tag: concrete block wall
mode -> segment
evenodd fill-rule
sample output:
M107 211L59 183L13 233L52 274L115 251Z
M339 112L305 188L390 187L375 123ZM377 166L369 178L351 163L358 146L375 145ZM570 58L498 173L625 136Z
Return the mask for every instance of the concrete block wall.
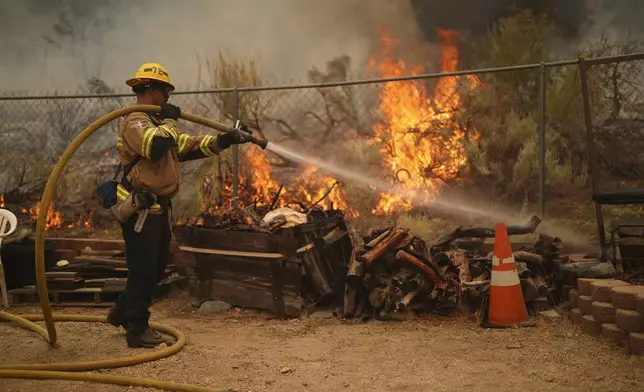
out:
M644 355L644 285L633 285L617 279L600 279L578 278L576 288L569 290L568 297L570 304L569 317L573 324L580 326L586 333L599 337L618 347L624 347L630 355Z

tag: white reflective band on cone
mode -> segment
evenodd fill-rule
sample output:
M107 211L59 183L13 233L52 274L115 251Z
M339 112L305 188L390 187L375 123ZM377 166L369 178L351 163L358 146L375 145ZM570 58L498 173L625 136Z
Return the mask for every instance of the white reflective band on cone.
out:
M520 282L518 274L515 269L511 271L492 271L490 286L513 286L520 285Z
M507 258L505 258L501 261L496 255L493 255L492 261L492 265L495 266L499 266L502 264L516 263L515 262L514 255Z

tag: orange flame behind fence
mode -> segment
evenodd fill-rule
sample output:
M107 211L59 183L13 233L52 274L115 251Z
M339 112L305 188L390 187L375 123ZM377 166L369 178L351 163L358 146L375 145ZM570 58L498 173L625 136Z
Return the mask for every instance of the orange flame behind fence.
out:
M85 228L93 231L94 230L93 221L93 217L95 210L96 209L91 209L87 215L82 215L76 220L70 223L67 227L70 228Z
M459 109L460 99L458 92L460 80L454 76L439 78L433 91L428 91L426 81L410 81L386 83L382 87L379 105L387 120L374 126L374 142L380 146L386 175L395 178L399 186L408 189L421 190L435 196L444 181L454 179L466 162L463 141L465 135L454 120L454 112ZM270 165L264 153L251 146L243 150L244 161L240 175L240 196L247 202L263 206L270 204L281 185L274 178ZM289 206L295 203L311 205L323 197L337 180L321 173L315 168L306 168L294 182L284 187L275 207ZM425 70L420 66L409 66L393 56L397 42L384 31L381 37L382 53L371 58L370 66L378 71L381 77L396 77L421 74ZM453 72L458 70L457 32L439 29L438 33L443 41L441 60L441 72ZM357 210L348 205L344 189L336 185L320 204L324 208L342 209L348 217L359 217ZM383 194L374 212L380 214L392 213L397 209L409 210L412 204L392 194ZM232 196L232 185L227 183L221 193L224 198ZM480 82L474 77L465 77L473 87Z
M61 213L55 209L54 203L51 203L48 208L46 217L45 230L57 229L61 227L63 223L63 219ZM29 214L30 218L33 222L37 222L40 209L40 200L34 206L28 209L22 208L22 213Z
M280 186L273 178L271 167L266 157L267 156L252 146L244 149L245 164L248 168L248 180L250 187L254 192L254 196L260 200L259 204L263 205L270 204L273 197L272 192L277 192ZM240 179L240 183L245 181L245 179Z
M60 211L56 210L54 203L51 203L48 208L46 217L45 230L53 230L63 228L64 220ZM95 211L93 208L87 215L82 215L76 220L70 223L65 227L70 228L86 228L90 230L94 230L93 223L93 215ZM22 208L22 213L27 214L32 222L37 222L40 209L40 200L34 206L28 209Z
M308 206L323 198L332 186L333 188L326 198L318 204L328 209L341 209L349 216L357 216L357 212L349 207L345 200L342 189L338 186L334 186L336 180L331 177L319 173L316 167L309 167L304 169L295 181L283 188L275 207L282 207L296 203L302 203ZM254 198L258 200L258 205L263 206L271 203L280 187L279 183L275 180L269 163L265 154L252 146L244 149L245 164L248 169L248 182ZM246 181L243 175L240 175L240 183Z
M454 179L466 162L466 158L463 143L464 133L453 120L454 112L459 108L460 98L458 93L459 81L457 77L440 77L432 95L427 89L427 81L419 80L387 83L382 87L379 107L386 116L386 121L375 125L375 142L382 145L383 164L401 188L419 190L430 195L436 195L441 184L447 180ZM410 70L402 60L395 60L394 52L397 42L383 30L381 38L383 49L379 57L379 63L372 57L370 64L377 69L381 76L386 78L420 74L425 71L419 66L412 66ZM441 61L441 72L455 72L458 67L458 51L455 43L457 32L439 29L438 32L444 42ZM397 209L409 210L412 204L392 194L383 194L377 208L372 212L381 214L393 212ZM447 137L440 130L447 130ZM471 82L477 84L475 77Z

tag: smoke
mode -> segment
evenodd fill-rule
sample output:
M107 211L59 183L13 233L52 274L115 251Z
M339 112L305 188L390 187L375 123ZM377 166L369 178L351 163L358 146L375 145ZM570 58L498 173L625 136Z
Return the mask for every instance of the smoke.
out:
M442 1L438 0L410 0L416 15L417 21L425 38L431 41L437 40L436 27L453 29L459 31L463 37L485 33L497 21L501 18L510 16L518 10L530 9L536 14L544 13L550 16L558 30L562 41L566 42L567 52L561 53L571 57L573 50L596 38L604 33L615 41L626 36L641 36L644 31L640 16L644 14L644 2L627 0L458 0Z
M562 51L562 57L571 57L573 49L605 32L614 38L642 34L644 30L638 16L644 14L644 3L627 0L369 0L247 0L236 2L221 0L140 0L136 1L118 0L89 1L79 0L4 0L0 2L1 36L0 77L3 81L2 90L34 92L52 90L76 91L88 78L98 77L118 91L127 91L123 83L143 62L159 62L167 67L175 83L183 89L196 87L200 81L210 82L203 64L215 58L219 50L234 56L258 55L265 81L272 83L305 81L307 72L313 66L323 70L328 59L347 54L351 59L354 76L360 75L377 42L380 28L385 27L406 46L418 49L421 41L438 42L436 27L457 29L465 40L469 34L482 34L497 20L519 9L527 8L548 13L553 17L569 49Z
M420 38L408 0L282 0L278 1L250 0L235 2L220 0L137 0L104 0L100 2L76 0L55 1L43 0L4 1L0 2L0 16L4 22L0 26L2 56L0 62L0 75L4 91L42 91L57 89L76 91L83 82L92 77L101 78L119 91L126 89L123 83L143 62L159 62L167 67L175 84L183 88L196 87L200 77L208 81L203 65L206 60L215 58L219 50L235 56L258 55L263 71L271 82L305 81L307 70L314 66L322 69L327 61L342 54L350 55L354 69L362 69L377 40L379 27L387 27L393 35L408 41Z

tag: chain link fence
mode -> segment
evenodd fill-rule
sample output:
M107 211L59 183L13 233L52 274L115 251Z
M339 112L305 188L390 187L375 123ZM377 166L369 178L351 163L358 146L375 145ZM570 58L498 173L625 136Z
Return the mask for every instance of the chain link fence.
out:
M505 203L530 203L544 214L548 199L565 195L588 184L589 155L587 149L579 61L572 61L390 79L292 86L228 89L174 93L170 101L185 111L232 124L238 119L249 124L261 135L294 151L364 172L392 185L432 193L445 186L480 191ZM365 189L311 167L303 168L298 160L282 158L246 144L210 160L184 164L184 184L176 202L188 217L210 204L221 204L237 195L240 202L279 206L320 204L349 211L352 216L386 213L410 207L405 200ZM112 110L135 103L132 95L95 95L26 97L0 97L0 191L6 203L29 203L38 198L54 163L79 132L94 120ZM599 151L608 182L640 176L641 138L641 60L594 66L588 70L588 87L593 96L590 103L594 124L604 124L601 133L621 131L619 138L602 133ZM92 193L98 183L113 175L116 166L115 147L118 124L117 120L93 135L68 165L56 197L58 205L93 209ZM181 127L191 133L214 132L183 121Z
M632 221L641 214L641 206L644 202L644 167L641 162L644 157L644 53L599 59L581 60L580 65L581 84L583 96L588 155L592 189L600 244L606 244L606 227L604 221L604 214L614 217L608 229L615 229L622 225L633 225L641 227L641 222ZM621 235L634 236L630 233Z
M580 63L585 76L583 86L585 87L588 106L587 126L594 147L591 158L596 166L594 172L598 192L609 192L621 188L644 188L644 167L641 163L644 159L644 55L635 55L604 59L584 60Z

